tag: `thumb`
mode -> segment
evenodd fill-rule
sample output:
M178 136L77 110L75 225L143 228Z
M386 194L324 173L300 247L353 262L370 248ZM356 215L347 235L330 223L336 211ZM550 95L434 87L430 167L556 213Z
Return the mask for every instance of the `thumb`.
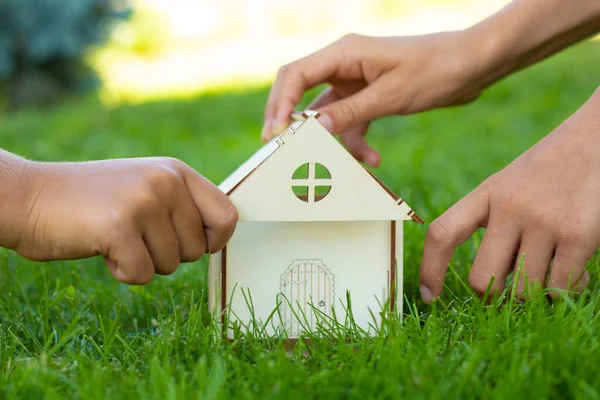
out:
M343 132L340 136L341 141L354 158L360 161L365 162L371 167L377 167L380 162L380 155L376 150L369 146L365 139L365 135L369 125L369 123L364 123L357 126L348 131Z
M342 99L329 104L317 109L320 115L319 121L331 134L338 134L352 129L359 125L366 123L374 119L388 114L389 106L385 100L388 96L384 96L387 90L385 82L378 80L373 83L362 90Z

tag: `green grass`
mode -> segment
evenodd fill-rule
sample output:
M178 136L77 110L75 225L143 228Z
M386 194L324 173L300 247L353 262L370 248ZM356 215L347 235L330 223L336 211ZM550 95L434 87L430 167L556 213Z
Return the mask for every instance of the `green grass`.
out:
M182 265L174 275L157 277L145 287L130 287L114 281L99 258L70 262L32 263L9 251L0 252L0 398L203 398L299 398L426 398L600 398L599 335L600 296L597 289L598 259L590 260L591 286L584 296L552 304L541 295L521 305L508 300L505 306L484 306L465 284L482 232L459 247L450 266L444 298L433 307L422 305L418 293L418 269L427 225L407 224L405 242L405 312L403 321L388 320L389 336L369 338L352 334L350 344L321 339L312 348L299 347L290 355L276 343L266 344L249 337L243 342L225 342L212 337L215 327L207 313L205 288L206 260ZM383 153L382 166L374 172L429 222L491 174L507 164L576 110L599 84L600 44L594 42L581 45L496 85L472 105L406 117L393 117L375 123L369 136L373 145ZM259 133L267 88L250 91L206 94L190 100L170 100L106 109L93 100L65 105L50 111L28 111L0 118L0 147L38 160L76 160L163 155L180 158L217 183L259 146Z

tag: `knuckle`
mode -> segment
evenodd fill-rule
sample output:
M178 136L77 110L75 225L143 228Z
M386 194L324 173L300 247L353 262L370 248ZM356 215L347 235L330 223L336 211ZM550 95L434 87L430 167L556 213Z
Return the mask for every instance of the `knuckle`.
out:
M506 194L500 201L498 206L498 210L502 215L509 216L514 215L521 212L524 207L522 197L520 191L514 190Z
M532 211L530 219L530 223L532 227L536 230L543 230L549 227L553 218L552 213L542 208L537 208Z
M183 165L184 163L180 160L174 157L166 156L160 156L154 158L159 161L162 165L163 164L175 166Z
M110 235L114 232L120 232L125 231L125 228L133 224L134 220L134 216L133 207L126 203L123 203L121 206L113 210L109 215L104 224Z
M159 190L167 193L177 188L181 183L179 175L175 171L177 170L170 167L175 165L175 162L169 161L164 164L151 167L146 172L145 178L147 183L155 190Z
M130 220L139 214L145 212L149 210L155 210L159 206L159 202L157 197L152 190L145 189L138 190L130 196L129 201L124 203L120 213Z
M479 187L482 190L486 190L489 192L487 193L492 193L501 182L502 178L501 174L497 172L491 175L486 179L485 179Z
M222 216L213 223L213 228L215 235L207 238L206 237L205 252L210 253L215 253L221 250L233 233L236 225L239 218L238 213L233 204L227 211L222 214Z
M574 246L582 246L585 244L586 236L584 229L582 225L579 221L574 220L570 220L565 222L558 232L557 236L557 240L561 245Z
M360 39L364 36L359 34L351 32L346 34L341 37L340 42L346 44L353 44L360 40Z
M128 192L122 202L112 210L108 217L102 224L111 232L118 232L129 226L135 225L137 219L143 215L148 215L156 211L160 206L159 200L154 191L147 186L142 186Z
M430 224L427 231L426 238L427 241L435 245L445 246L449 246L452 242L453 234L449 225L443 217L439 217Z
M239 219L239 215L238 211L234 205L231 205L223 214L217 221L216 224L215 229L219 231L228 231L237 224Z
M338 104L337 111L340 118L337 120L345 121L347 125L353 125L358 120L359 112L357 105L351 101L343 101Z
M418 110L419 106L418 107L419 101L416 95L409 96L404 96L397 99L393 112L398 115L406 115L414 113Z
M421 282L430 289L435 287L439 285L441 281L443 281L445 277L445 271L440 269L435 266L431 265L423 264L419 272L419 278Z
M290 73L292 73L294 69L294 63L288 63L279 68L277 76L279 77L277 78L284 78L290 75Z
M469 275L469 284L476 293L480 294L484 294L490 285L490 282L493 276L492 274L485 274L472 269Z

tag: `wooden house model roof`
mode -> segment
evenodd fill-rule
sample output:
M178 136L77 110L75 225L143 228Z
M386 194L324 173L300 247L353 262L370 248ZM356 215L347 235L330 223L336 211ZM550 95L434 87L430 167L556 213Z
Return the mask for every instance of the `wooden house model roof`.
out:
M318 113L313 112L293 113L294 121L282 134L274 138L262 147L220 184L219 188L228 195L238 210L240 221L345 221L368 220L412 220L419 223L424 222L400 197L396 195L363 166L317 121ZM294 173L301 165L308 166L308 176L302 179L293 179ZM301 199L292 191L292 186L302 186L308 189L306 198ZM326 168L329 178L325 179L315 176L315 166ZM328 187L329 191L321 199L314 195L317 187Z

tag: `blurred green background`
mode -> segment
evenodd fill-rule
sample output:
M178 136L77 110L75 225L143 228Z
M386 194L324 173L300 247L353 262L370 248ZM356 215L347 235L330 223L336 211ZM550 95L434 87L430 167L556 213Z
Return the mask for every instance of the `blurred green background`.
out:
M490 0L483 3L472 0L376 0L372 1L312 0L175 0L5 0L0 5L0 90L4 110L30 104L51 104L59 102L72 92L79 93L87 89L97 89L97 93L106 104L179 96L191 96L208 89L243 88L253 84L268 85L281 65L308 54L350 32L378 35L413 34L466 27L506 4L506 0Z
M2 97L5 107L0 115L0 147L37 160L51 161L64 160L75 161L121 157L170 156L183 160L217 184L260 146L259 134L270 83L281 65L312 52L350 31L367 34L413 34L466 27L500 8L507 1L485 2L452 0L347 2L339 0L281 1L270 0L186 1L123 1L93 0L64 2L45 0L10 1L1 3L7 24L0 24L0 64L12 66L4 68ZM600 58L598 41L582 43L494 86L472 105L376 121L369 132L369 140L382 154L382 165L373 172L404 198L428 223L490 175L504 166L574 112L598 86L597 67ZM417 273L426 226L408 224L405 249L406 291L410 298L418 299ZM456 261L466 272L478 237L473 238L457 255ZM26 275L49 267L20 260ZM57 264L75 267L85 277L87 261ZM306 94L300 108L322 89L317 87ZM42 102L37 96L40 91L48 95ZM86 74L65 74L85 70ZM35 75L26 86L21 83Z
M261 145L259 137L269 86L280 66L320 48L348 32L378 35L413 34L466 27L498 9L507 1L378 0L357 2L326 0L129 1L120 3L96 0L9 0L0 3L0 147L33 159L48 161L73 161L121 157L172 156L184 161L217 184ZM382 166L372 171L429 223L490 175L513 160L579 108L599 85L600 42L591 39L497 84L471 105L402 117L389 117L373 123L368 140L382 155ZM173 276L158 276L146 287L132 287L114 282L100 258L70 262L32 263L7 250L0 255L0 340L11 344L11 351L0 351L2 365L14 358L39 361L38 367L22 370L20 375L0 375L0 381L16 387L38 373L46 361L37 359L52 346L53 351L97 351L90 343L98 343L98 354L113 375L98 375L97 379L117 377L122 364L142 369L146 359L171 339L155 332L164 320L178 321L204 297L205 259L184 265ZM427 226L408 223L405 232L405 290L407 305L414 304L427 311L418 294L418 269ZM451 264L445 298L470 298L472 292L458 281L466 279L479 239L479 234L460 246ZM54 368L67 376L75 369L85 383L85 370L68 363ZM301 104L306 105L322 88L308 92ZM127 358L128 351L136 352L135 362ZM75 317L78 331L71 324Z
M188 1L142 1L74 0L61 10L73 8L71 13L56 12L59 1L11 1L2 4L24 20L12 42L38 49L36 53L21 51L21 61L14 64L13 75L5 74L3 95L5 107L0 115L0 147L39 161L78 161L119 157L170 156L183 160L217 184L262 145L259 138L269 86L281 65L312 52L350 31L367 34L413 34L466 27L493 12L507 1L487 2L456 0L345 2L339 0L281 1L268 0ZM465 107L437 110L405 117L388 117L375 122L369 132L369 142L382 153L382 165L373 172L411 205L429 223L492 173L502 168L576 110L598 86L599 43L592 39L493 86L479 100ZM418 268L426 227L408 223L405 252L405 290L410 299L418 301ZM38 264L18 258L19 269L6 269L7 276L30 278L40 271L60 273L49 264L72 268L85 280L91 268L110 281L101 260ZM71 69L92 72L62 80L39 54L79 66ZM478 240L477 235L462 246L454 261L465 278ZM19 71L25 75L35 70L58 83L19 87ZM61 87L50 101L37 102L36 91ZM184 266L172 277L155 277L157 283L177 278L188 269ZM24 90L16 96L28 100L9 107L15 89ZM321 90L320 86L306 93L300 108ZM94 85L79 84L79 79L88 80L95 74ZM8 43L10 35L4 28L0 43ZM139 290L123 286L122 291ZM196 277L203 280L202 270Z

